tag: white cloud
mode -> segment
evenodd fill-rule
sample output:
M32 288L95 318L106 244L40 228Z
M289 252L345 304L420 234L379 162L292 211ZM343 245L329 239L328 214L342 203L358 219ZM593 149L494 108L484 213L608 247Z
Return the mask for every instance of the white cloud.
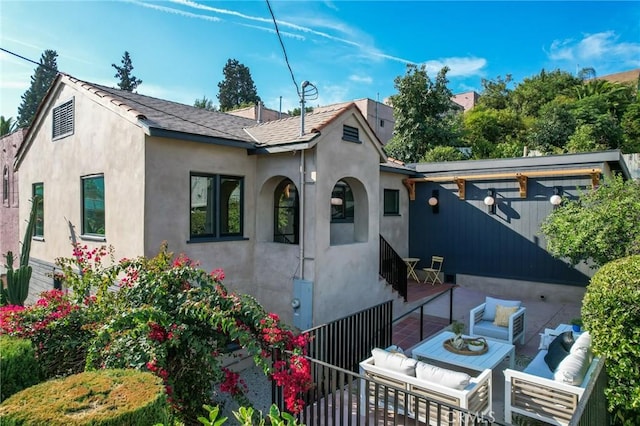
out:
M134 0L130 0L131 3L147 8L159 11L178 15L191 18L200 19L206 20L214 22L218 22L223 21L219 18L206 15L196 14L184 11L178 9L161 6L157 4L146 3Z
M372 84L373 82L373 78L369 76L365 76L357 75L354 74L349 76L349 80L357 83Z
M557 61L569 61L581 64L592 66L597 69L600 61L605 67L607 63L617 63L626 67L635 67L640 66L640 43L618 43L619 37L614 31L607 31L593 34L585 34L582 39L577 41L573 39L557 40L553 41L547 53L550 59Z
M449 67L449 72L447 73L447 77L465 77L481 75L485 66L487 65L486 59L482 58L470 57L466 58L462 57L452 57L450 58L444 58L435 60L431 60L424 62L426 71L434 76L445 66Z

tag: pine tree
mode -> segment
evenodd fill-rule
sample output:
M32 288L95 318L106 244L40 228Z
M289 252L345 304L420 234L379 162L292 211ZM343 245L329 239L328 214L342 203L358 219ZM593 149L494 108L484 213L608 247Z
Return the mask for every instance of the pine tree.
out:
M56 59L58 55L56 51L52 50L45 50L40 59L40 63L35 70L31 78L31 86L22 96L22 102L18 109L18 117L17 122L19 127L29 127L34 119L37 109L55 78L58 72Z
M119 78L118 87L122 90L133 92L143 81L130 74L134 68L128 51L125 51L122 60L121 59L122 66L118 66L115 64L111 64L117 71L114 77Z
M217 96L219 101L220 110L224 112L240 107L245 106L252 105L260 101L255 84L251 76L249 68L240 63L234 59L229 59L223 69L224 80L218 83L219 93Z

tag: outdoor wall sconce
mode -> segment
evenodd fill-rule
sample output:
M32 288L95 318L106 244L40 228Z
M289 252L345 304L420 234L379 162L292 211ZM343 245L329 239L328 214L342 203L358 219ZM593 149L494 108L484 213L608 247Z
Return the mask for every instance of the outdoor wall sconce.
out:
M432 190L432 194L428 201L429 206L431 206L432 212L434 214L438 214L439 212L439 190Z
M487 195L484 199L484 203L487 207L487 213L490 214L494 214L496 213L495 196L495 191L494 189L490 189L487 191Z
M331 205L334 206L339 206L343 205L343 201L342 198L336 197L332 197L331 200Z
M550 198L549 200L551 204L555 207L556 207L562 203L562 200L561 195L562 189L559 187L554 187L553 194Z

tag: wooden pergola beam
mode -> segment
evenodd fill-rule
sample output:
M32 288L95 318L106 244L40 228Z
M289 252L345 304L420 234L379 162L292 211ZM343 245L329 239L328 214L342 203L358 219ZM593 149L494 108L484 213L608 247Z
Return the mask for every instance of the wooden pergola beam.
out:
M538 171L520 172L498 173L459 175L453 175L437 176L418 178L408 178L407 180L418 182L426 181L435 182L439 182L454 181L459 179L468 180L489 180L510 179L508 178L516 179L520 176L525 176L530 178L535 177L575 176L601 174L601 169L597 168L593 168L589 169L573 169Z

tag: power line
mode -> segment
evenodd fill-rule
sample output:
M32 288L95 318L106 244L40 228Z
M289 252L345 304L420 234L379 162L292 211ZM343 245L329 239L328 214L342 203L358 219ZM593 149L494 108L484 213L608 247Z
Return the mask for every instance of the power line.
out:
M26 61L42 67L48 69L48 70L58 72L58 69L50 67L40 62L35 61L3 48L0 47L0 50L7 53Z
M281 36L279 30L275 17L270 4L269 0L266 0L267 5L271 15L274 25L276 33L283 51L284 56L286 64L290 72L291 77L296 88L296 90L299 96L302 96L300 90L296 81L288 59L284 44Z

